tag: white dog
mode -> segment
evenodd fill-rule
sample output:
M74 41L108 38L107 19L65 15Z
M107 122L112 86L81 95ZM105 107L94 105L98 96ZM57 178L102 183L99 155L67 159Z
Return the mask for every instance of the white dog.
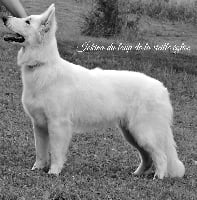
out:
M5 25L11 30L17 34L3 38L6 40L19 43L23 45L18 54L18 65L21 66L22 72L23 90L22 101L25 110L32 120L34 131L36 151L36 161L32 169L41 169L49 165L49 174L58 174L61 172L72 135L73 130L95 127L108 126L115 123L120 129L127 141L139 150L141 162L134 174L139 175L149 172L153 163L156 170L155 175L162 179L164 176L177 177L182 177L185 172L184 166L178 158L173 137L171 128L172 114L172 107L169 98L168 92L161 82L138 72L107 70L98 69L90 70L83 67L68 62L62 59L59 54L55 35L56 29L55 8L53 3L42 15L34 15L21 19L13 17L3 18Z

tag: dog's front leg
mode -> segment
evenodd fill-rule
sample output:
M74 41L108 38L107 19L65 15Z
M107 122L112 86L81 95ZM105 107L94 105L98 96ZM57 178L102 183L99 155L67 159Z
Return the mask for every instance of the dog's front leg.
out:
M48 173L58 175L61 171L63 167L63 165L66 159L66 155L72 136L72 128L71 123L65 120L60 120L62 121L56 121L50 122L48 127L49 131L50 144L51 162L51 164L50 169Z
M34 135L35 140L36 154L36 161L32 168L32 170L38 169L42 169L46 167L48 167L49 163L49 154L48 150L49 142L49 137L47 127L42 126L42 127L38 125L35 123L33 123Z

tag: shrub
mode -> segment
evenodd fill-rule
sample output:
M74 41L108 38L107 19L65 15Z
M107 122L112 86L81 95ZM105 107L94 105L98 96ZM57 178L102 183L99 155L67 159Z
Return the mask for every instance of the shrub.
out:
M93 8L88 14L88 15L83 16L84 20L84 24L81 28L81 33L85 35L98 37L101 36L107 37L120 33L122 27L123 21L123 19L119 16L118 1L119 0L95 0L95 4Z

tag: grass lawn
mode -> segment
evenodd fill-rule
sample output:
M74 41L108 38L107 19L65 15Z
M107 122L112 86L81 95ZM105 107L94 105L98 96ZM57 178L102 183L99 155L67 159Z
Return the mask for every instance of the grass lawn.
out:
M111 127L107 129L100 130L74 135L72 142L69 149L68 158L63 170L59 177L52 176L40 171L32 171L30 170L35 160L35 150L31 122L24 112L21 103L21 99L22 87L20 73L20 68L16 66L16 58L19 47L4 42L1 38L5 30L1 28L0 35L0 153L0 199L5 200L82 200L125 200L136 199L185 200L197 200L197 165L194 165L194 160L197 160L197 56L193 55L171 54L166 52L142 51L131 51L127 53L120 51L107 52L107 51L77 53L77 49L83 44L78 39L70 41L59 34L64 27L59 26L58 41L59 50L63 58L74 63L82 65L88 68L100 67L104 69L131 70L143 72L163 82L165 86L169 89L174 109L174 123L173 130L179 156L184 163L186 168L186 174L182 179L176 178L166 178L162 180L153 180L152 176L144 177L135 177L132 173L137 168L139 161L137 151L130 146L122 137L115 128ZM33 9L33 5L39 2L27 0L27 4ZM60 17L63 25L63 11ZM106 45L101 40L100 44Z

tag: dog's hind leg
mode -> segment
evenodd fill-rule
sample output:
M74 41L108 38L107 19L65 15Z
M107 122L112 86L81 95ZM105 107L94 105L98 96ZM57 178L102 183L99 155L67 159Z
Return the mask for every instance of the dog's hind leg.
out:
M42 169L46 167L48 167L49 163L49 154L48 150L49 142L49 137L47 128L43 126L40 126L35 123L33 123L34 135L35 140L36 154L36 161L32 168L32 170L38 169Z
M135 128L135 137L139 144L145 148L146 150L150 155L153 161L155 168L156 168L155 175L156 176L161 179L168 176L173 177L181 177L185 174L185 169L183 164L178 158L177 153L175 148L175 144L171 130L170 126L163 121L160 121L160 119L155 119L155 122L149 121L145 123L146 122L139 123Z
M66 155L70 142L72 138L72 127L69 121L64 120L62 121L57 121L49 122L48 128L49 130L50 146L51 160L51 164L50 169L48 173L58 175L61 171L63 167L63 165L66 159Z
M137 124L132 130L133 130L133 134L135 138L139 145L140 146L146 150L151 158L156 169L155 174L155 176L158 176L158 178L163 179L164 176L167 176L167 157L165 149L166 139L166 133L162 130L163 128L161 124L159 125L156 123L151 123L151 119L147 122L142 122Z
M120 124L120 128L123 134L123 135L128 142L132 145L139 151L141 162L139 166L135 171L134 174L139 176L140 175L145 174L149 174L149 173L151 170L153 162L151 158L150 153L144 149L144 148L140 146L135 138L131 132L127 127Z

